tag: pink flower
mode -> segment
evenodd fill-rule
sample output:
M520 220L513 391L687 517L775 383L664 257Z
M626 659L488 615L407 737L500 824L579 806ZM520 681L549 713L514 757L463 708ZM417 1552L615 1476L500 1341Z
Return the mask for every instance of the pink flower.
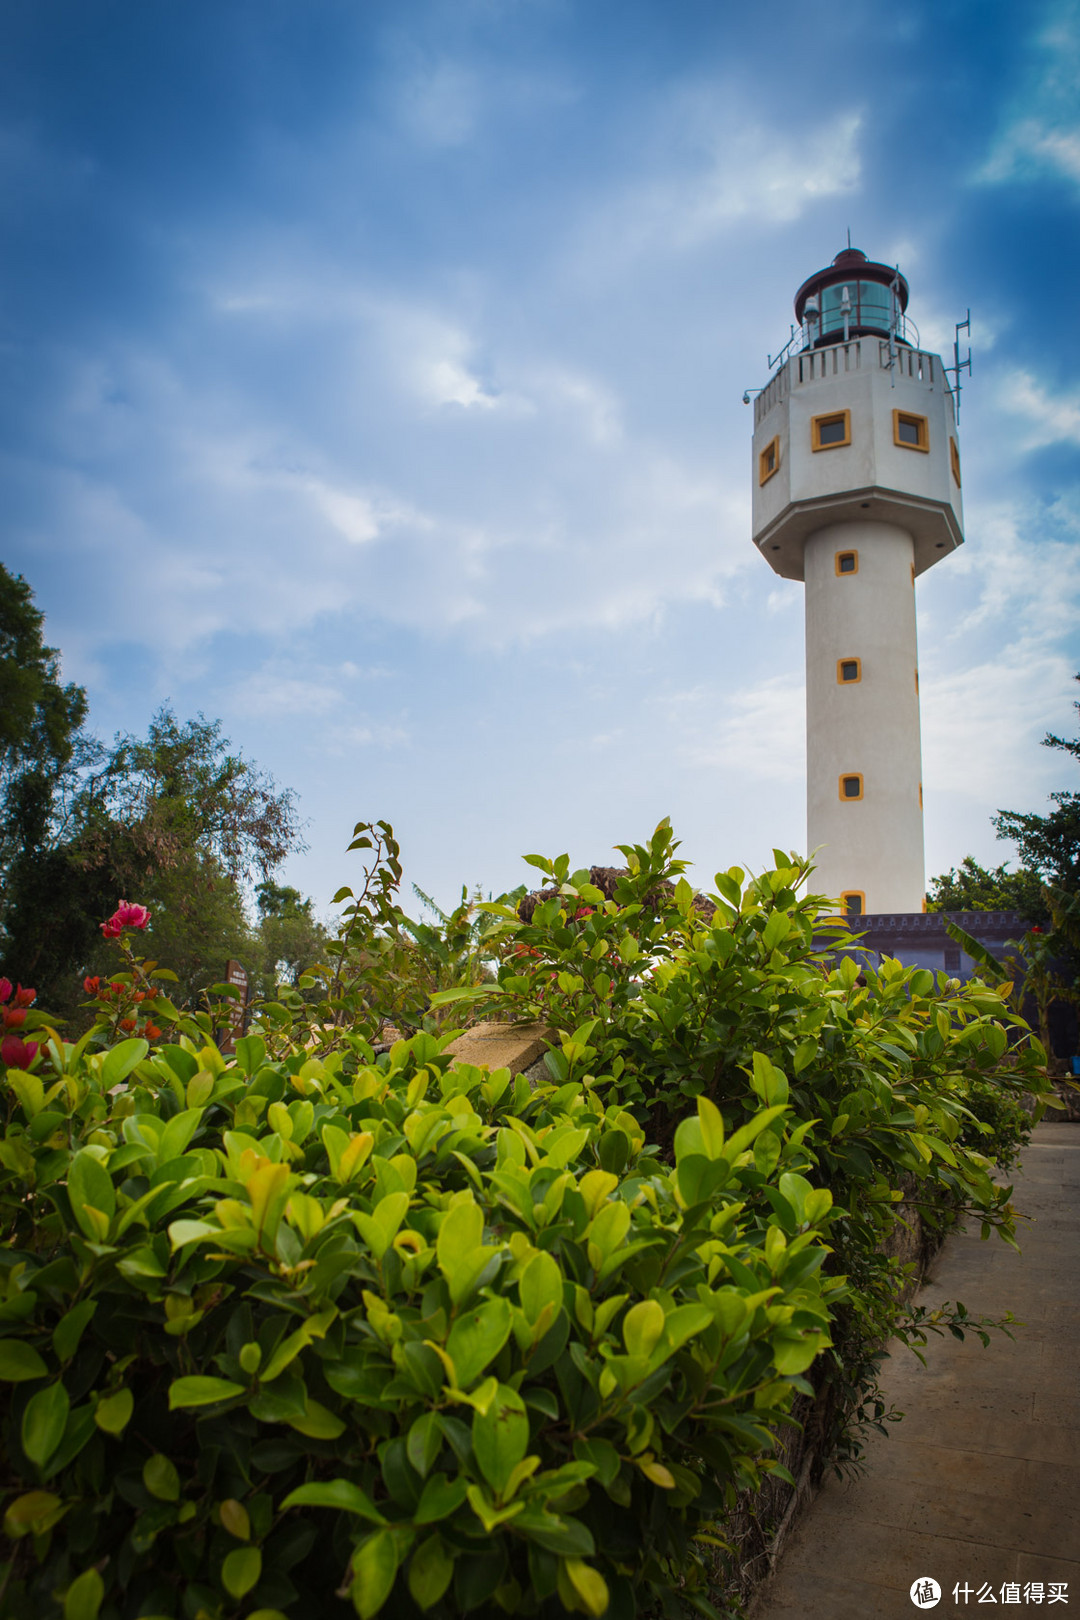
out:
M37 1054L39 1043L26 1042L15 1036L6 1036L0 1044L0 1059L7 1068L16 1068L25 1069L29 1068Z
M112 917L100 925L105 938L117 938L125 928L143 929L149 924L151 913L145 906L122 899Z
M25 1008L30 1006L36 998L36 990L32 988L28 988L24 989L20 984L16 990L14 1003L16 1007Z
M24 1023L26 1018L26 1009L3 1007L0 1011L0 1018L5 1029L21 1027Z
M6 978L0 978L0 1004L7 1002L12 992L12 986L10 981Z

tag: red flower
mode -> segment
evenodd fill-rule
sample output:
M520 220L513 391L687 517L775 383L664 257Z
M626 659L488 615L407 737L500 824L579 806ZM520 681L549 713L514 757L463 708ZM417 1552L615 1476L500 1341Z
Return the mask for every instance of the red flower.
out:
M94 976L84 978L84 991L89 995L97 995L100 988L100 977Z
M146 1038L151 1040L156 1039L161 1036L161 1029L151 1022L147 1022L144 1027L143 1033Z
M1035 925L1031 928L1030 932L1037 934L1042 934L1044 929L1039 925Z
M134 1030L136 1026L136 1021L132 1018L128 1018L120 1021L120 1028L126 1032L130 1032Z
M3 1007L0 1011L4 1029L21 1027L25 1023L26 1013L24 1009Z
M0 1003L6 1003L12 992L12 986L10 981L6 978L0 978Z
M142 929L149 924L151 913L145 906L122 899L112 917L100 925L104 938L118 938L125 928Z
M32 988L28 988L24 989L20 984L17 989L15 995L15 1006L24 1008L30 1006L36 998L36 990Z
M0 1059L7 1068L27 1069L36 1057L39 1043L27 1043L15 1036L6 1036L0 1044Z

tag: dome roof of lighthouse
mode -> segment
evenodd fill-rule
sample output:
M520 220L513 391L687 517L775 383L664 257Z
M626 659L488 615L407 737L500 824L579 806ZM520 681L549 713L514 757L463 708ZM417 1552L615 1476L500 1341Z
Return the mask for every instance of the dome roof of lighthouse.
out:
M865 253L853 248L846 248L837 254L830 266L815 273L801 285L795 297L796 322L802 323L806 302L811 295L819 295L828 288L850 282L873 282L889 287L896 281L900 312L906 311L909 297L909 289L905 278L892 266L870 261Z

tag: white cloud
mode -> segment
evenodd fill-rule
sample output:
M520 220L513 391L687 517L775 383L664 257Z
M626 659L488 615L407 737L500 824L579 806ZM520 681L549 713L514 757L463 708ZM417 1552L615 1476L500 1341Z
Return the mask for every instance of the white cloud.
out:
M996 401L999 408L1007 413L1024 417L1032 424L1033 430L1021 447L1026 450L1038 449L1052 443L1071 442L1080 445L1080 394L1054 394L1028 371L1016 370L1002 376L996 391Z
M622 252L647 246L683 250L699 247L739 222L754 220L775 224L791 222L825 198L856 190L861 176L859 141L863 121L861 113L845 111L807 130L764 124L724 95L725 115L716 116L716 88L703 100L696 91L678 102L678 117L688 122L694 139L691 155L682 148L670 154L667 174L640 181L600 214L600 230L594 234L598 250L605 242Z
M1080 28L1075 0L1060 0L1046 10L1048 19L1030 42L1031 61L1026 72L1020 72L1018 91L1002 127L974 177L977 183L998 184L1021 181L1048 174L1080 186L1080 119L1077 115L1077 88L1080 83Z
M678 758L694 767L718 767L727 776L739 779L742 793L750 783L770 782L801 789L805 781L805 691L801 676L772 676L755 685L731 692L721 687L700 685L656 701L672 733Z

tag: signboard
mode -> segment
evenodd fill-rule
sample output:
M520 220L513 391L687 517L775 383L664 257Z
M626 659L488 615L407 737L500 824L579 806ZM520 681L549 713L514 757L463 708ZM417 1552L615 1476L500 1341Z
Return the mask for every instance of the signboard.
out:
M250 986L248 973L239 961L231 958L227 964L224 982L235 987L240 993L238 997L227 1002L224 1028L218 1043L221 1051L228 1055L235 1050L235 1041L245 1033L249 1016Z

